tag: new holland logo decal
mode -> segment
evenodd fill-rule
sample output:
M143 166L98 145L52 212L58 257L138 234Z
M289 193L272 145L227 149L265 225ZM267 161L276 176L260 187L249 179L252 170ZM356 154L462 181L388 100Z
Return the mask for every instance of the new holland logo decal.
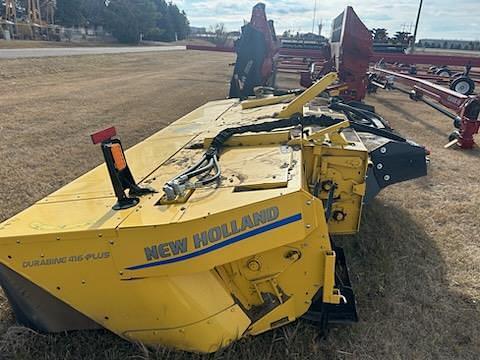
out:
M236 220L221 224L192 235L190 241L188 237L184 237L180 239L149 246L144 248L146 263L127 268L127 270L136 270L169 264L197 257L249 238L269 231L301 220L302 217L300 213L281 219L278 207L272 207L250 214L244 215L240 221Z

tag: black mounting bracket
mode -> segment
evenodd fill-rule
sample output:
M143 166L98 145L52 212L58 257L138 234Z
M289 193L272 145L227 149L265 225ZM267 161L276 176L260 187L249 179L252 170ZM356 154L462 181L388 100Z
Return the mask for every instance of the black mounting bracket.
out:
M101 147L109 175L117 200L116 204L111 208L114 210L121 210L130 208L135 206L141 201L138 197L157 192L152 189L139 187L136 183L134 178L126 161L125 154L121 142L118 138L113 137L117 135L115 128L109 128L91 136L94 144L101 143ZM126 195L126 190L129 190L129 196Z

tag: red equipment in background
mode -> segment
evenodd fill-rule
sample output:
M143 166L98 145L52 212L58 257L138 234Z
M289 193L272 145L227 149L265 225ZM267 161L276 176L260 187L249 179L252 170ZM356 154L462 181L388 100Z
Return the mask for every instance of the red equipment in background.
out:
M264 4L258 3L252 10L251 22L242 27L242 35L235 43L235 49L237 57L231 83L229 95L230 98L239 98L243 99L254 94L254 88L262 86L274 86L275 80L275 74L274 67L275 55L278 51L277 40L274 29L273 22L267 20Z
M250 23L251 26L258 31L264 34L266 51L267 52L263 63L261 67L261 74L264 82L267 82L270 77L271 77L274 70L274 57L278 50L276 35L274 30L273 21L267 19L265 9L265 5L260 3L255 5L252 11L252 15Z
M449 137L450 142L447 147L457 143L460 148L467 149L472 149L475 143L473 136L479 132L480 124L479 118L480 110L480 96L467 96L428 81L411 76L375 67L370 77L370 83L374 88L393 89L398 90L409 95L412 100L417 101L421 101L435 109L450 118L454 121L454 127L460 130L452 132ZM395 82L399 82L411 90L396 86ZM444 108L452 109L456 113L454 114Z
M280 61L276 63L279 72L300 72L301 76L300 82L303 87L310 87L315 81L331 71L336 71L339 75L339 83L328 90L338 90L338 95L347 101L360 101L364 99L367 91L368 81L369 60L372 54L373 42L371 33L359 18L352 7L348 6L338 17L334 19L330 45L320 50L288 49L280 49Z
M464 95L427 80L448 83L445 66L466 66L466 70L457 77L451 85L465 78L470 82L471 67L480 67L480 58L472 58L460 56L430 55L387 53L373 53L373 41L370 33L351 7L347 7L345 11L334 20L330 45L320 49L277 49L273 23L267 21L264 4L258 4L254 7L251 23L242 28L242 37L236 47L237 59L230 93L232 97L244 98L254 94L254 86L273 86L276 72L301 73L301 84L307 87L330 71L336 71L339 75L339 82L328 89L331 95L338 96L347 106L350 101L361 101L365 98L367 91L378 88L399 90L409 95L412 100L421 101L454 120L454 125L458 130L449 135L450 145L458 144L460 148L469 149L475 145L473 136L479 132L480 97ZM441 66L435 75L425 70L416 77L409 75L417 70L412 67L420 63L427 63ZM373 72L369 72L372 61L381 59L385 68L373 67ZM407 86L409 90L395 85L395 81Z
M301 73L301 82L302 86L308 86L328 72L334 70L339 73L340 83L328 90L338 90L338 95L346 102L353 100L361 101L365 98L367 90L376 87L395 89L408 94L413 101L421 101L454 120L454 125L458 130L450 134L448 147L456 143L463 149L470 149L475 145L473 136L479 132L480 123L478 119L480 111L480 96L468 96L444 87L427 80L439 81L444 77L433 75L421 75L424 79L417 78L406 74L375 67L372 76L369 72L370 63L372 59L393 60L398 59L411 64L427 61L437 65L443 64L456 65L467 64L467 71L453 82L461 83L469 73L471 66L480 66L480 59L452 56L422 55L392 54L374 54L372 50L373 46L371 34L350 6L345 11L334 20L330 46L329 60L325 62L320 57L316 60L322 64L312 63L311 71ZM395 85L395 80L412 88L408 91ZM383 80L384 84L380 84L379 80ZM454 110L453 113L446 109Z
M346 100L353 100L360 101L364 99L366 94L368 82L367 74L369 67L369 60L373 46L373 40L370 32L359 18L350 5L348 8L333 21L332 35L330 41L330 61L324 66L319 75L322 76L331 70L330 65L338 72L340 83L336 87L340 92L340 96Z

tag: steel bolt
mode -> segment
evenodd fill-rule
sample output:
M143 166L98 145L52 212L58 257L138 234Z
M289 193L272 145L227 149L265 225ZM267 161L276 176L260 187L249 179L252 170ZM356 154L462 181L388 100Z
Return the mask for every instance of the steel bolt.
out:
M247 267L248 267L250 271L259 271L261 267L260 263L256 260L251 260L247 263Z
M382 147L380 150L381 153L384 154L388 151L387 150L385 147Z
M392 178L388 175L385 175L384 178L385 181L388 181Z
M383 168L383 164L382 163L378 163L380 164L376 164L378 165L376 166L378 170L381 170Z

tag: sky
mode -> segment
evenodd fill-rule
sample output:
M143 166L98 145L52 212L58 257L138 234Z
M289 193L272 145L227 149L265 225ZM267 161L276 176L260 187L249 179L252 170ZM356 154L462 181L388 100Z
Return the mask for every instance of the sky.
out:
M370 28L387 28L391 36L397 31L413 29L418 8L419 0L393 0L383 2L376 0L337 0L333 1L317 0L317 22L323 21L324 27L322 35L329 37L331 20L341 13L347 5L351 5L362 20ZM416 39L429 38L480 40L480 0L424 0L422 14ZM250 19L251 9L257 1L225 0L173 0L177 5L186 12L192 26L207 27L219 23L224 23L229 31L239 30L244 21ZM286 29L309 33L312 29L315 0L265 0L267 14L268 18L274 20L277 33L281 33Z

